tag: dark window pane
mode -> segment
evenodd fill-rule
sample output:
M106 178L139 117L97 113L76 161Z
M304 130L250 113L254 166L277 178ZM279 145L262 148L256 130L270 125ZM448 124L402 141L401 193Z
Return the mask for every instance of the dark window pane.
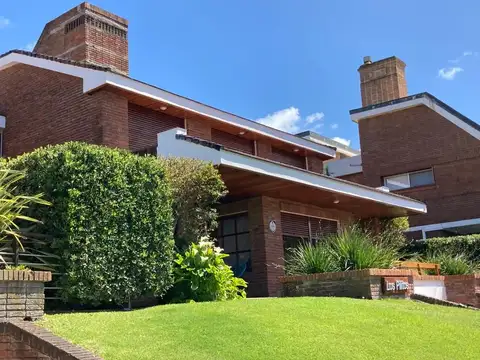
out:
M236 251L236 242L235 244L236 236L234 235L232 236L227 236L223 238L223 244L224 252L227 253L231 253Z
M235 270L237 265L237 261L236 258L237 258L236 254L232 254L225 258L224 259L225 263L231 267L232 267L233 270Z
M239 264L240 270L243 270L244 266L246 269L246 271L251 271L251 253L249 252L238 253L239 259Z
M234 218L230 218L228 219L222 220L222 224L223 236L228 235L234 234L235 232L235 220Z
M237 233L247 232L249 231L248 226L248 216L246 215L242 215L238 217L236 221L237 221Z
M427 171L418 172L410 174L410 186L413 187L434 184L433 171L431 170L425 170Z
M250 250L251 249L250 242L250 236L247 232L246 234L237 235L237 250L240 251Z
M284 244L284 249L288 249L297 247L300 243L304 242L305 240L299 237L285 236L283 236Z

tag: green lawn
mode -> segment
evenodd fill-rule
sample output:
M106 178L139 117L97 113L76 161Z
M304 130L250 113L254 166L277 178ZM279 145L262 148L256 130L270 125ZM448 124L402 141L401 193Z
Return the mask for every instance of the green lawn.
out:
M42 325L59 335L96 352L107 360L160 359L190 359L201 360L230 359L234 360L259 359L421 359L480 359L480 312L469 310L436 306L401 300L384 300L378 301L337 298L285 298L281 299L256 299L218 303L203 303L161 306L129 312L107 312L47 315Z

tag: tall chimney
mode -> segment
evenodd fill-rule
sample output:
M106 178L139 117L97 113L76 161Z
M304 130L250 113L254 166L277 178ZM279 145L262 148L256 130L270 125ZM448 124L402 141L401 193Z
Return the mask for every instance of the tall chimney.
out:
M370 56L365 56L363 65L359 66L361 92L362 102L362 106L374 105L407 96L407 86L405 78L405 63L396 57L391 57L374 62L371 60Z
M117 72L128 74L129 69L128 58L128 21L125 19L85 2L66 12L48 23L45 27L33 51L37 53L53 56L65 59L80 61L84 63L108 67Z

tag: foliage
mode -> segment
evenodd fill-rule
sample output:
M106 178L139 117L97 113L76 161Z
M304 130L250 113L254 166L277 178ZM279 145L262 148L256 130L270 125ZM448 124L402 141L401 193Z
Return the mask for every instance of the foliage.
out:
M217 226L217 213L216 206L220 198L226 194L226 188L217 169L210 163L194 159L180 158L164 158L160 159L165 168L167 178L171 185L173 196L173 209L175 225L174 228L174 236L177 247L181 250L185 249L190 243L196 242L202 237L210 235Z
M222 249L215 247L213 243L206 238L202 238L198 244L192 243L182 255L178 253L175 262L175 284L172 290L172 296L175 302L194 301L217 301L237 299L246 297L246 293L244 289L247 285L243 279L235 277L233 272L229 266L225 264L224 259L229 255L222 253Z
M440 275L460 275L473 274L479 270L479 266L475 263L468 259L467 255L463 253L454 254L447 252L430 252L422 259L424 262L435 263L440 264Z
M286 250L285 265L285 270L288 275L304 274L308 274L340 271L340 267L336 258L330 246L323 244L313 245L308 242L303 242L297 246Z
M171 194L162 166L154 157L139 157L126 151L73 142L39 149L9 161L9 166L15 169L25 169L26 175L18 189L22 193L31 194L44 193L46 199L52 202L53 207L35 207L30 210L39 216L44 223L35 230L50 240L52 252L59 257L60 267L59 272L64 273L57 284L62 287L62 295L65 300L94 305L107 302L122 303L142 295L153 294L161 296L172 284L173 252Z
M5 270L9 270L24 271L32 271L28 267L22 264L23 265L9 265L5 266Z
M26 230L24 225L30 223L38 223L38 220L25 214L29 207L35 205L49 205L49 202L44 200L41 194L36 193L30 196L17 194L16 189L20 181L25 178L25 172L3 168L0 171L0 243L4 244L12 240L15 249L18 246L23 249L22 239L26 239ZM0 252L0 261L5 264L6 262Z
M329 240L330 244L340 266L342 271L347 270L357 270L371 268L391 268L395 262L400 258L398 247L387 242L383 243L382 242L376 243L373 240L373 236L368 231L364 230L359 226L354 225L343 230L337 235L332 236Z
M359 226L369 233L373 234L373 242L386 244L400 248L406 246L407 240L404 233L409 227L408 217L400 217L396 218L367 219L358 224Z
M298 297L294 298L272 298L257 300L234 301L156 306L139 311L48 314L40 324L63 338L94 351L104 359L127 360L137 359L146 360L168 359L173 360L210 360L214 359L245 360L271 359L280 360L305 359L340 360L380 359L385 360L432 360L449 359L480 360L480 311L474 311L411 301L386 299L379 301L329 297Z
M480 263L480 234L474 234L472 235L456 236L452 237L438 238L431 238L426 240L425 244L426 248L423 252L433 252L438 253L440 252L454 254L464 254L469 260Z

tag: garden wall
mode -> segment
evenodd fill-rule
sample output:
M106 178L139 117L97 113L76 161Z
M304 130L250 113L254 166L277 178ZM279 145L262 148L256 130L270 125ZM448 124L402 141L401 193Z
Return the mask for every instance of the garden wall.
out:
M281 296L289 297L302 296L328 296L377 299L385 297L391 297L408 298L413 290L413 272L409 270L381 269L367 269L361 270L293 276L285 276L280 278L282 285L282 291Z
M474 274L472 275L455 275L445 276L445 283L447 298L450 301L456 302L480 308L480 274Z

